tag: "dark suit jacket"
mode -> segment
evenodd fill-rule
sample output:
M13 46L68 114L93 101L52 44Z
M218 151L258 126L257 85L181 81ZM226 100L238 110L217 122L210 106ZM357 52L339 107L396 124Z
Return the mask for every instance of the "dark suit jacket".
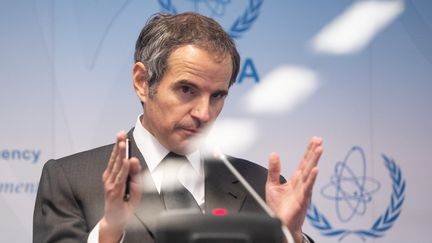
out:
M113 145L108 145L102 147L72 155L58 160L50 160L44 165L37 195L34 213L33 242L37 243L48 242L86 242L89 233L103 216L104 204L104 192L102 180L102 174L106 167ZM211 212L211 209L220 207L228 209L229 213L242 212L264 213L239 182L221 162L211 163L208 159L205 163L206 178L205 183L205 202L206 212ZM143 193L142 201L126 232L125 243L142 242L153 242L154 224L149 220L165 210L158 193ZM267 174L267 169L248 161L231 157L230 160L263 199ZM148 170L143 158L137 147L133 137L129 136L131 140L131 156L135 156L140 160L143 170ZM152 188L156 191L153 183Z

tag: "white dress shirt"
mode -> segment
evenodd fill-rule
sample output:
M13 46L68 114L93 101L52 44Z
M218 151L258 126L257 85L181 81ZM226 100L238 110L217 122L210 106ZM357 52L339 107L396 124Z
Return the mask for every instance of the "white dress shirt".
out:
M161 187L163 175L163 171L159 165L160 163L170 151L161 145L154 136L151 135L142 125L138 116L133 135L134 139L147 165L155 185L159 193ZM189 190L199 205L203 205L204 201L204 173L203 164L201 160L201 156L199 151L196 151L189 154L185 154L191 166L185 166L181 167L178 176L178 178L185 188Z
M150 173L152 182L160 194L163 175L163 170L159 165L162 160L170 151L163 147L153 135L143 127L140 121L140 116L138 116L133 133L133 137L137 146L143 157ZM178 179L182 184L193 196L202 210L204 209L205 197L204 184L205 180L203 164L201 153L198 150L186 155L186 156L191 165L186 165L181 167L178 174ZM99 222L89 234L88 243L95 243L99 242ZM124 238L124 233L120 242L121 243ZM149 183L151 183L151 181L145 180Z

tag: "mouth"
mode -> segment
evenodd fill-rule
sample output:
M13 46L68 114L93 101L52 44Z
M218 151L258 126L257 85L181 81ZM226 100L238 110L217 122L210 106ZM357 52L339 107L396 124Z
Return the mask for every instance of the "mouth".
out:
M192 128L182 128L182 129L187 135L194 136L198 135L202 132L200 130Z

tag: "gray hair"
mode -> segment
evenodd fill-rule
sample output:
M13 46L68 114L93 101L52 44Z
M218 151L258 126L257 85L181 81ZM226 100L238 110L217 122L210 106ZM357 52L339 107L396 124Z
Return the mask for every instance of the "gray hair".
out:
M137 40L135 50L134 58L135 62L142 62L146 67L147 71L147 75L146 79L149 85L151 93L162 78L167 68L167 61L171 53L178 48L187 45L191 44L210 52L218 58L224 58L227 54L231 57L232 65L232 73L229 85L230 87L235 81L239 70L240 58L239 54L232 39L215 20L199 14L190 12L186 12L178 15L162 14L156 14L149 20L142 30Z

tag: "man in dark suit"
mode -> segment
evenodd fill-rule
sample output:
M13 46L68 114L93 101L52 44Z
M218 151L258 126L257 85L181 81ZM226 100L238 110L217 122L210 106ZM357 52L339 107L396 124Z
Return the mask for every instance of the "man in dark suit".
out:
M178 15L156 15L146 25L137 40L133 73L133 84L144 111L139 117L135 126L128 134L121 132L117 134L116 143L46 163L42 174L34 212L34 242L154 242L154 221L160 213L168 209L167 202L164 198L162 161L171 154L185 158L190 169L187 178L179 176L179 180L191 194L197 207L206 213L217 207L225 207L231 212L261 212L259 206L247 193L241 185L221 163L210 163L199 151L199 139L216 119L223 107L225 98L238 73L240 58L232 40L214 20L194 13L187 13ZM270 154L268 170L248 161L230 157L233 164L258 192L275 214L291 231L296 242L307 241L301 229L317 172L317 163L322 152L322 139L313 137L295 174L286 183L280 183L280 161L277 154ZM130 159L126 155L126 138L130 139ZM127 186L130 197L123 198ZM143 183L143 173L150 174Z

